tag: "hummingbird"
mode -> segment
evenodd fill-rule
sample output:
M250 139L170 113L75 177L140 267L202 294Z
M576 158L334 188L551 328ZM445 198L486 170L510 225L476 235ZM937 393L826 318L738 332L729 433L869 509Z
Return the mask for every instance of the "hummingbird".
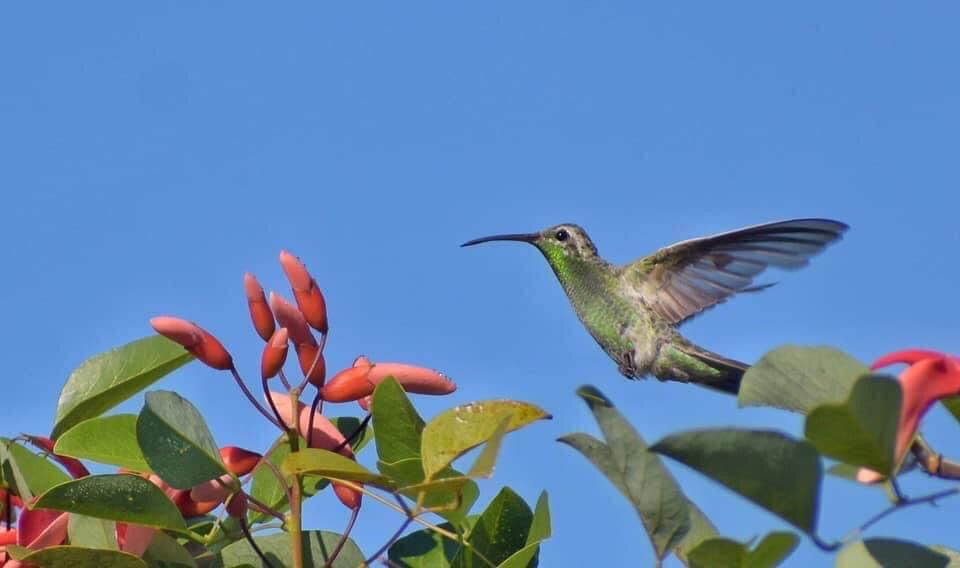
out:
M497 235L469 240L461 248L493 241L514 241L532 244L542 253L565 291L579 319L598 344L617 365L620 373L630 379L640 379L652 375L660 380L691 383L735 395L748 364L717 354L695 344L680 334L677 327L693 317L739 293L755 292L771 287L774 283L754 285L754 279L770 266L791 270L802 268L811 258L842 237L849 225L834 220L817 218L798 218L757 225L675 243L625 265L615 265L602 258L585 230L576 224L564 223L534 233Z

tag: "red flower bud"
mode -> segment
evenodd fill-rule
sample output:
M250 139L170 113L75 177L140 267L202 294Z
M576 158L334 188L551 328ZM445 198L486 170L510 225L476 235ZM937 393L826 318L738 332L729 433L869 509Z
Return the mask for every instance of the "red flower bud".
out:
M374 366L370 365L361 365L343 370L338 373L326 384L320 389L321 399L330 402L347 402L357 400L372 394L376 385L369 380L369 376Z
M363 494L359 491L334 481L331 484L335 494L341 502L348 508L352 510L361 507Z
M16 544L17 540L17 528L13 528L8 530L0 531L0 546Z
M323 386L325 379L325 360L322 354L319 350L318 346L306 344L303 344L296 347L301 370L310 383L319 388Z
M170 496L170 498L184 517L189 518L205 515L219 506L222 501L217 500L198 502L194 501L190 495L190 490L174 490Z
M274 377L281 369L286 359L288 350L289 336L287 328L282 327L276 331L265 346L262 354L261 365L261 373L263 379L268 379Z
M68 514L63 512L53 510L24 508L21 512L18 520L17 545L35 549L59 545L67 539L67 530Z
M82 462L74 458L60 455L54 453L54 443L51 439L41 436L24 435L25 438L32 444L48 453L66 469L74 479L91 475Z
M306 321L302 313L279 294L272 292L270 294L270 304L280 325L288 329L289 336L295 346L307 344L312 345L317 345L316 340L312 334Z
M238 447L234 446L221 447L219 451L227 470L238 477L246 475L252 471L262 458L261 454Z
M274 333L275 327L274 318L269 306L266 301L263 289L253 275L249 273L244 273L244 287L252 322L257 333L264 341L268 341Z
M205 364L217 370L228 370L233 368L232 358L222 344L210 333L193 323L179 318L163 316L150 319L151 325L157 333L181 345Z
M298 258L286 251L280 251L280 263L291 285L297 303L306 320L311 326L322 334L326 334L328 330L327 312L324 298L318 286L303 264Z
M237 518L243 518L246 516L248 509L248 500L246 494L241 491L236 493L227 501L226 508L227 513L232 517Z
M153 527L117 522L116 527L117 542L121 552L126 552L135 556L142 557L152 540L157 530Z
M369 380L375 385L387 377L392 376L398 381L405 391L417 394L442 395L451 393L456 390L456 384L448 378L435 370L401 363L376 363L370 373Z
M236 486L236 483L230 474L225 474L217 478L196 485L189 490L190 499L195 502L199 503L208 502L223 502L232 491L228 488Z

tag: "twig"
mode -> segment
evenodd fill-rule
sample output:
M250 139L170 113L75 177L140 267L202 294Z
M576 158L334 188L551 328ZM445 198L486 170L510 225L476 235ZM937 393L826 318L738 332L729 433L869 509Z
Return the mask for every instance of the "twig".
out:
M313 429L315 418L318 411L319 404L321 401L321 395L318 388L317 391L312 402L310 410L307 435L307 446L312 448Z
M360 508L359 506L352 509L350 518L346 527L341 537L324 566L324 568L331 568L336 559L339 555L346 543L357 519Z
M911 448L911 452L916 459L918 464L923 471L929 475L945 479L954 480L960 479L960 463L955 462L944 458L942 454L937 453L923 438L918 436Z
M902 501L889 507L870 518L859 527L850 532L847 536L842 539L841 543L847 543L857 538L867 529L890 514L899 509L926 503L934 504L938 500L956 494L960 493L960 487L956 487L916 498L906 498Z
M265 418L276 426L285 429L276 418L270 415L268 411L255 399L249 389L240 376L235 367L231 367L230 371L238 385L251 403Z
M241 529L243 532L244 536L254 551L257 555L268 568L273 568L273 564L268 559L256 543L250 531L245 518L242 517L238 519Z
M279 376L282 383L288 391L292 387L284 372L281 368L278 373Z
M274 414L277 422L284 431L289 426L285 424L279 411L274 401L270 391L267 378L262 378L262 388L266 399L270 408Z
M326 342L327 334L322 334L316 354L309 368L304 374L303 382L299 383L297 388L302 391L305 387L316 366L323 354L323 352Z
M352 444L361 437L363 432L366 428L373 414L368 413L358 425L356 429L331 451L338 452L344 448L348 444Z
M408 516L394 534L390 538L387 542L368 558L365 562L369 565L387 551L391 544L396 541L413 521L415 517Z

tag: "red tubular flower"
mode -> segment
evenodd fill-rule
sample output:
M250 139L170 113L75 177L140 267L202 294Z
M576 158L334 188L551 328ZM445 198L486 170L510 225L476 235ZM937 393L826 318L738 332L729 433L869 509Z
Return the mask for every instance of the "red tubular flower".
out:
M205 364L217 370L228 370L233 368L232 357L220 342L211 334L194 323L175 317L161 316L150 319L150 324L156 332L181 345Z
M263 350L261 362L261 374L263 379L268 379L277 375L281 369L286 359L288 350L289 336L287 328L281 327L273 333Z
M326 372L325 360L317 345L301 344L296 347L298 358L302 372L310 383L319 388L323 386L325 379L325 370Z
M339 372L327 383L320 390L321 397L324 401L333 402L350 402L371 395L375 387L369 378L373 365L359 365Z
M327 312L324 298L316 282L309 273L303 263L295 256L286 251L280 251L280 263L291 285L297 303L306 320L311 326L322 334L326 334L328 330Z
M75 479L82 477L89 476L90 472L84 465L84 464L75 458L59 455L54 452L54 443L51 439L41 436L23 435L30 443L46 452L62 465L71 475Z
M338 373L321 389L321 395L324 400L330 402L347 402L361 399L372 394L377 384L388 377L394 377L405 391L418 394L442 395L452 393L456 388L455 383L437 371L422 367L399 363L376 363L371 366L366 358L361 356L354 361L354 366Z
M945 398L960 395L960 361L956 358L939 352L919 350L907 350L893 353L883 356L870 367L876 369L896 363L907 363L911 365L898 376L902 393L902 403L896 441L895 456L899 462L908 450L916 434L921 418L936 401ZM860 482L869 483L879 481L883 477L867 468L860 468L857 477Z
M317 342L310 330L309 326L302 313L279 294L272 292L270 294L270 305L280 325L288 329L289 336L295 346L300 346L305 344L317 346Z
M12 529L0 531L0 546L4 546L18 543L17 542L17 528Z
M215 502L220 503L224 501L231 493L230 487L235 487L236 483L230 474L224 474L218 478L199 484L191 488L189 492L190 499L196 503Z
M348 508L352 510L360 507L362 502L363 495L360 491L334 481L331 484L333 491L340 501Z
M67 530L68 514L63 512L44 509L35 509L25 508L20 513L17 530L17 545L33 549L38 549L62 544L67 539Z
M117 542L120 550L139 557L143 555L157 531L155 528L139 525L117 522L116 529Z
M239 477L246 475L252 471L262 458L261 454L235 446L226 446L219 449L220 455L228 471L233 474Z
M259 336L265 341L269 341L275 330L275 324L273 315L268 304L267 304L263 289L253 275L249 273L244 273L244 287L250 314L253 325Z

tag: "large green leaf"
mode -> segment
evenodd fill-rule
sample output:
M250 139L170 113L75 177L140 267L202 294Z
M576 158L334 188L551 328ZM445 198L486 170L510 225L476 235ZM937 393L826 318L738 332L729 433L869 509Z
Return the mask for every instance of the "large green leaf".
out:
M173 391L155 391L146 394L145 403L137 420L136 429L138 443L149 466L158 476L171 486L178 489L188 489L226 473L218 448L200 412L188 401Z
M809 347L793 345L785 345L768 352L755 364L748 368L742 380L738 395L738 403L742 406L760 405L781 408L806 414L814 407L824 403L837 402L845 400L855 380L869 371L862 363L833 347Z
M809 443L791 438L778 432L731 429L714 429L685 432L670 435L653 445L650 449L677 460L722 484L808 533L815 531L822 474L822 466L819 454Z
M149 566L160 568L197 568L197 563L186 548L175 539L164 532L158 531L154 535L147 549L144 553L143 558Z
M526 541L526 545L499 564L498 568L531 568L538 565L539 544L544 540L550 537L552 532L547 491L543 491L538 499Z
M138 476L125 474L109 474L89 476L55 486L41 496L35 506L39 508L63 511L99 518L173 530L184 530L186 526L178 509L162 491L152 483Z
M0 463L6 483L16 489L16 492L25 502L53 487L70 479L66 473L48 459L35 453L18 443L12 442L5 438L0 438Z
M288 507L286 494L277 477L270 467L261 461L254 470L252 481L249 492L251 496L275 510L281 512L285 511ZM290 448L283 434L267 454L266 459L275 466L276 470L279 471L284 460L290 452ZM249 519L251 523L261 522L273 518L251 509Z
M648 451L646 443L606 397L596 387L586 386L578 389L577 393L587 404L598 423L606 439L606 444L587 434L579 433L567 435L558 440L578 450L590 460L635 507L647 532L657 557L662 559L683 541L691 527L691 512L692 506L658 456ZM699 536L705 537L714 536L708 533Z
M96 417L117 405L193 359L192 355L177 344L161 336L149 336L95 356L85 361L72 373L61 391L57 406L54 429L50 437L56 439L62 433L85 419Z
M950 558L945 554L919 544L904 540L881 538L874 538L856 542L844 548L837 556L835 567L840 568L875 568L898 567L921 568L946 568L950 562Z
M56 454L113 465L140 472L151 472L138 443L136 431L137 416L132 414L119 414L85 420L62 434L56 441L55 450Z
M507 430L512 431L542 419L549 419L550 415L538 407L524 402L508 400L491 400L460 405L444 412L432 419L423 429L421 444L421 455L427 480L448 466L459 456L490 439L495 433L499 425L505 418L509 418Z
M372 411L372 419L375 429L378 433L376 446L379 460L388 463L393 463L412 458L420 459L421 445L421 434L425 423L416 411L398 382L392 378L388 378L378 384L373 394ZM408 481L413 482L423 481L421 478Z
M20 547L8 547L8 551L12 557L26 564L40 568L147 568L147 564L141 559L131 554L114 550L85 548L77 546L54 546L35 551Z
M447 568L462 547L459 543L444 537L429 529L424 529L412 532L394 542L388 550L388 559L396 566L402 568ZM464 521L464 530L468 531L477 520L479 516L469 516ZM458 529L449 523L445 523L438 526L444 530L456 533ZM487 566L482 563L476 566Z
M795 534L787 532L775 532L767 535L752 551L748 544L725 538L712 538L702 542L690 552L688 562L690 568L773 568L778 565L797 547L799 540Z
M69 541L72 545L93 548L109 549L114 550L118 549L116 534L116 522L74 513L69 515L68 522L68 531Z
M323 567L334 549L341 538L341 534L325 531L305 531L302 533L304 565L311 567ZM243 566L263 567L265 566L246 540L240 540L222 549L213 564L213 568L229 568ZM274 567L288 567L293 565L291 551L290 535L286 533L276 533L266 536L255 537L256 543ZM365 566L363 554L354 542L349 538L331 568L354 568Z
M894 451L901 406L901 389L896 381L866 375L856 381L847 400L842 403L826 403L813 408L807 416L805 427L805 436L822 454L850 465L862 466L888 476L896 465Z
M307 448L295 453L289 454L284 460L282 466L283 472L289 474L312 474L339 480L352 481L376 486L388 490L393 490L397 487L392 480L384 476L370 471L355 461L331 451Z
M476 522L468 538L471 548L462 547L451 564L455 568L465 568L486 565L486 560L498 565L526 546L533 518L533 514L526 502L508 487L504 487L490 503Z

